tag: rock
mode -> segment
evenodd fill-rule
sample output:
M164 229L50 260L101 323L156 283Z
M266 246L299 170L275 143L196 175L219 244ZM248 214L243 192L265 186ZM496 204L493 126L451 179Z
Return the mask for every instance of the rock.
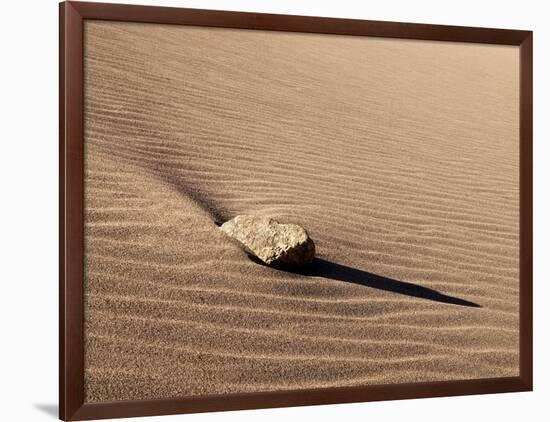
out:
M315 246L305 229L295 224L281 224L268 217L245 215L239 215L223 224L220 228L229 236L238 241L247 252L269 265L279 266L278 265L295 267L305 265L312 262L315 254Z

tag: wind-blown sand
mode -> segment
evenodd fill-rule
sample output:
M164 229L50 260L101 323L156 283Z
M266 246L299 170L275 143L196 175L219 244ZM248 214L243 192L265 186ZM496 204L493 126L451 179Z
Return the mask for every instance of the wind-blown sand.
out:
M519 49L493 46L106 22L86 22L85 41L85 322L85 400L102 401L394 383L518 376L518 191ZM316 242L319 260L313 273L303 276L255 264L215 225L239 214L263 214L304 226Z

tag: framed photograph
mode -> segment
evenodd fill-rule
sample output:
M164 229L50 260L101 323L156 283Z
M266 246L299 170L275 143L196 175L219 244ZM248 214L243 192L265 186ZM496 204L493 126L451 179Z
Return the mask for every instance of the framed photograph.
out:
M60 418L74 420L443 396L528 391L532 389L532 32L524 31L109 4L67 2L60 4Z

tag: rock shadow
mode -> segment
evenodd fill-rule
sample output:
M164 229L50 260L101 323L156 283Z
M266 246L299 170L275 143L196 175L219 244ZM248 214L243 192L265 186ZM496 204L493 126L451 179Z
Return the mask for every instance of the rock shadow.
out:
M467 300L452 296L443 294L433 289L421 286L413 283L391 279L352 267L336 263L320 258L315 258L313 262L305 267L299 268L276 267L268 266L269 268L274 268L277 270L301 275L305 276L318 277L356 284L364 286L394 293L432 301L455 305L480 308L479 304ZM267 266L262 262L253 256L249 256L251 260L262 265Z

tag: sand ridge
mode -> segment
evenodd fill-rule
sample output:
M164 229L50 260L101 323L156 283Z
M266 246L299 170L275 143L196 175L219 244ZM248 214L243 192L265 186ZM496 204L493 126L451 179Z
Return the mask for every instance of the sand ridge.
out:
M88 402L356 385L514 376L518 374L518 257L519 175L518 157L519 55L515 47L217 29L93 21L85 24L85 395ZM240 214L258 214L301 225L314 237L324 273L306 276L261 266L251 261L215 224ZM479 306L464 306L442 301L429 290Z

